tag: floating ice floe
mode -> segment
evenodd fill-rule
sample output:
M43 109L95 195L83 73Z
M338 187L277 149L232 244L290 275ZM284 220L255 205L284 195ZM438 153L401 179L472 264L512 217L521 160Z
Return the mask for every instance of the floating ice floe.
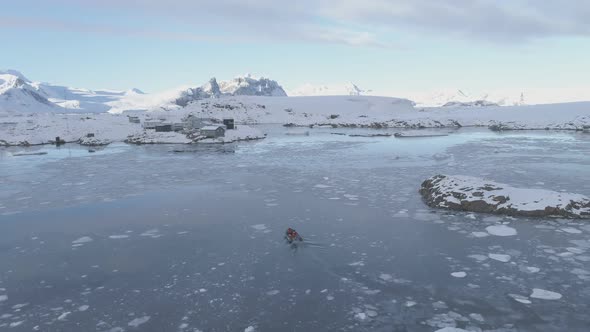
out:
M467 330L455 327L444 327L444 328L436 330L435 332L470 332Z
M272 290L265 293L268 294L266 295L273 296L278 294L281 292L278 290Z
M424 181L421 186L420 193L429 206L454 210L478 212L542 217L555 216L570 218L590 218L590 198L584 195L537 189L525 189L512 187L506 184L498 183L474 177L458 175L454 176L436 175Z
M567 233L574 234L580 234L583 232L578 229L570 227L565 227L567 228L561 228L560 230Z
M367 316L373 318L378 316L378 313L376 311L372 310L366 310L365 312Z
M481 262L487 260L488 258L487 256L479 254L472 254L474 255L470 255L467 257L477 260L479 262Z
M142 317L136 318L132 320L128 323L128 326L134 327L136 328L141 325L146 323L150 320L150 316L144 316Z
M379 278L385 281L391 281L393 279L392 275L383 273L381 274L380 274Z
M62 321L66 320L67 316L68 316L72 313L70 312L65 312L63 313L56 319Z
M112 235L108 237L111 239L124 239L130 237L127 235Z
M264 224L254 224L256 225L251 225L250 227L258 231L262 231L267 230L267 226Z
M417 303L414 301L406 301L405 306L408 307L412 307L416 305Z
M467 276L467 273L462 271L458 272L455 272L451 273L451 276L458 278L463 278Z
M255 332L255 327L253 326L249 326L243 330L245 331L243 332Z
M590 280L590 271L578 268L575 268L570 271L573 274L577 275L578 277L579 278L583 280Z
M350 266L364 266L364 262L362 261L356 261L358 262L354 262L347 264Z
M163 236L160 234L158 229L151 229L149 230L144 232L139 235L143 237L148 237L157 238Z
M475 231L477 232L472 232L471 235L477 238L481 238L489 236L490 234L486 232L481 232Z
M585 251L579 248L573 247L569 247L567 248L566 249L566 250L574 254L581 254L585 252Z
M532 298L548 300L557 300L562 298L562 295L559 293L542 289L534 288L532 294L529 296Z
M516 294L509 294L507 295L516 301L520 303L526 304L530 304L532 303L528 298L528 297Z
M94 241L93 240L91 237L85 236L80 238L79 238L71 242L74 244L82 244L90 242Z
M367 314L363 312L358 312L360 313L356 313L354 317L358 320L363 321L367 319L368 318Z
M8 298L8 296L6 295L0 295L0 302L3 302L7 300Z
M502 262L508 262L511 260L511 256L506 254L494 254L490 253L489 255L488 253L488 257L494 260L496 260Z
M19 326L26 321L24 321L23 319L23 321L11 322L9 325L10 328L13 328Z
M491 235L498 236L512 236L517 235L517 231L513 228L505 225L492 225L494 226L490 226L486 227L486 231Z
M79 311L83 312L88 310L89 309L89 305L82 305L78 307L78 311Z
M477 313L472 313L468 315L470 316L469 317L474 320L481 322L484 322L484 319L482 315Z

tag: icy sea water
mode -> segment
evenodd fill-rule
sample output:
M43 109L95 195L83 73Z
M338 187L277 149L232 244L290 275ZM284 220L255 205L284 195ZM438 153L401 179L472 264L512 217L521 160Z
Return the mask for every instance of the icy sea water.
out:
M433 331L450 325L472 331L588 331L590 324L590 221L518 218L432 210L423 204L417 191L425 178L440 173L482 176L516 186L568 191L590 195L590 134L568 132L514 132L499 134L485 130L462 129L444 137L410 139L350 137L333 133L375 133L379 131L360 130L285 128L267 125L268 138L262 141L210 147L178 145L131 146L116 144L94 153L75 145L0 149L0 331ZM283 231L291 225L316 246L291 248L282 241ZM16 157L13 153L42 151L48 154ZM308 132L310 136L284 134Z

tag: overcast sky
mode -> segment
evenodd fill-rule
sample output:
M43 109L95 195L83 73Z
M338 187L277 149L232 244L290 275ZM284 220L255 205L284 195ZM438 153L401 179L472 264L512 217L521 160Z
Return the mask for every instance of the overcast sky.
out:
M316 84L349 82L390 95L405 91L445 88L484 89L588 86L590 71L590 1L486 0L415 0L411 1L385 0L260 0L256 1L234 0L201 1L197 0L21 0L2 3L0 14L0 67L20 70L31 79L82 87L124 89L135 87L151 92L186 84L200 84L212 77L226 79L248 73L274 78L288 89L307 83Z

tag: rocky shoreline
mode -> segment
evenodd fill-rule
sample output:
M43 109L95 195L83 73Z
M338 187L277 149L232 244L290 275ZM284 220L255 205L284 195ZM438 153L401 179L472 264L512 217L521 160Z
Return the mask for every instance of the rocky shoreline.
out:
M517 188L504 184L468 176L459 176L436 175L423 182L419 191L427 205L431 207L462 211L534 217L590 218L590 198L579 194L565 193L540 189L527 189Z

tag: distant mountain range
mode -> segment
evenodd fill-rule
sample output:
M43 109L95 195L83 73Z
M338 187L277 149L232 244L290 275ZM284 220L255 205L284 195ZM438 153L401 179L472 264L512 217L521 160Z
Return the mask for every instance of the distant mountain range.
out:
M287 93L276 81L266 78L257 78L247 75L224 81L213 78L201 86L188 86L157 93L147 94L136 88L125 91L105 90L94 90L74 88L46 83L30 81L20 72L13 70L0 71L0 113L27 112L78 112L82 113L97 112L110 112L117 113L129 111L182 108L198 100L236 96L261 96L286 97ZM428 92L392 93L388 95L412 100L417 107L472 107L505 106L583 101L590 101L590 89L563 89L528 89L524 91L497 91L482 93L474 93L458 89L450 89ZM288 96L351 96L378 95L374 91L362 89L357 84L350 83L321 85L306 84L290 91Z
M406 98L412 100L419 107L457 107L478 106L482 107L489 106L504 106L525 105L525 99L524 92L517 95L485 94L477 94L469 93L464 90L456 89L449 89L430 92L395 94L392 96ZM345 84L319 85L306 84L289 92L289 96L317 96L344 95L359 96L364 95L369 96L378 94L371 90L366 90L359 88L355 83L347 83Z
M319 85L305 84L293 90L289 91L289 96L334 96L343 95L358 96L372 93L370 90L366 91L359 88L356 84L350 82L343 84Z
M255 78L250 75L235 78L231 80L218 82L215 78L210 79L207 83L199 87L185 87L154 94L147 94L136 88L125 91L80 89L46 83L29 81L21 72L13 70L0 71L0 113L17 112L79 112L83 113L106 112L117 112L139 110L147 110L164 107L183 107L195 100L228 96L287 96L282 87L275 81L265 78Z

